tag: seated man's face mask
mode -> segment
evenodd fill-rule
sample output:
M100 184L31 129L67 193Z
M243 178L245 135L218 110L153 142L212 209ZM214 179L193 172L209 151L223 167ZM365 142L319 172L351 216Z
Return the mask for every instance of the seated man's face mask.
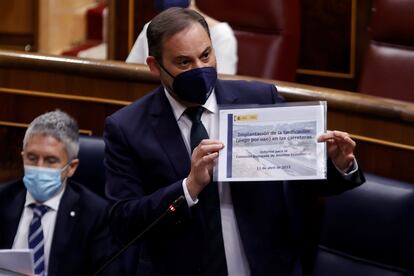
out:
M69 166L69 163L62 168L63 169L58 169L24 165L24 176L23 181L27 190L37 202L44 202L52 197L61 189L63 181L61 177L62 172Z
M160 67L168 74L173 78L172 91L179 99L188 102L203 105L211 94L215 86L217 79L217 72L215 67L205 67L195 68L181 73L174 77L161 63L159 63Z
M172 7L179 7L186 8L189 6L190 2L190 0L155 0L154 3L155 8L160 12Z

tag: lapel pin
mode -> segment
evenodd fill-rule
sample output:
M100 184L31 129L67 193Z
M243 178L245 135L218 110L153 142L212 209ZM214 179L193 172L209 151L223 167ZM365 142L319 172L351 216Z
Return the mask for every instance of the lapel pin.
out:
M70 214L71 217L74 217L76 215L75 211L71 211Z

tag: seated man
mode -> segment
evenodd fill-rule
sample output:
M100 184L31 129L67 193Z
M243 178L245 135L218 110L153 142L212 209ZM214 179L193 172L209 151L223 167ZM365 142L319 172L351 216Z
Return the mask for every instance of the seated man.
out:
M224 22L220 22L204 14L203 14L210 29L211 38L217 60L217 69L218 73L229 74L237 74L237 63L238 59L237 52L237 41L232 29L228 23ZM145 64L148 56L148 51L147 30L149 23L146 23L138 37L126 61L128 63L132 63ZM157 10L162 11L171 7L187 7L202 14L196 5L195 0L156 0L155 3Z
M283 102L274 85L254 81L226 80L217 79L215 52L207 23L201 15L193 10L174 7L166 10L155 17L148 26L149 55L147 62L152 73L161 80L162 86L126 107L119 110L106 119L104 137L106 145L105 160L108 197L116 202L111 211L110 220L120 236L126 240L144 229L159 217L176 198L185 197L185 203L144 237L140 254L135 257L138 263L138 275L274 275L285 276L292 275L303 254L301 240L295 233L297 216L295 211L301 204L293 204L308 195L339 193L364 183L364 176L358 168L354 155L355 142L346 133L339 131L328 132L319 137L319 142L327 142L328 159L327 180L303 181L266 181L222 183L213 181L212 174L219 152L226 145L217 139L218 105L266 105Z
M116 244L114 243L107 224L107 215L108 205L106 201L78 184L71 182L69 178L73 175L79 163L77 156L79 148L79 138L77 122L63 111L54 111L39 116L29 126L24 137L22 154L24 166L24 179L6 184L0 188L0 249L23 249L30 248L34 250L34 257L35 273L39 275L59 276L64 275L92 275L114 251ZM107 270L108 275L117 275L112 271ZM114 264L110 269L116 269Z

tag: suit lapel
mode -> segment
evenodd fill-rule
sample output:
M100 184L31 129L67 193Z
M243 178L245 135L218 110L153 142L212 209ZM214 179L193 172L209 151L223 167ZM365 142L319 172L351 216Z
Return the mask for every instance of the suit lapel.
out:
M167 154L170 163L180 177L186 176L190 170L191 166L191 162L181 134L180 130L176 121L170 104L164 93L163 87L162 86L158 88L152 103L153 107L150 114L151 118L150 122L153 129L163 150ZM237 102L237 96L231 91L223 91L222 83L219 79L216 84L215 91L218 104L232 104Z
M172 168L173 166L180 177L186 176L190 170L190 159L179 128L174 116L172 109L164 93L163 87L160 87L157 92L154 99L151 115L151 124L161 146L168 157Z
M14 239L17 232L18 227L19 223L24 207L26 191L23 187L22 183L17 184L22 186L15 195L11 195L9 204L3 204L4 208L1 212L3 217L0 220L5 222L2 226L3 231L0 240L0 248L11 248L13 245Z
M50 258L49 263L49 273L56 272L59 266L59 261L64 261L62 257L65 253L65 250L69 247L74 245L69 245L75 225L78 220L79 214L79 196L73 189L68 181L65 191L60 202L55 224L55 226L51 248Z

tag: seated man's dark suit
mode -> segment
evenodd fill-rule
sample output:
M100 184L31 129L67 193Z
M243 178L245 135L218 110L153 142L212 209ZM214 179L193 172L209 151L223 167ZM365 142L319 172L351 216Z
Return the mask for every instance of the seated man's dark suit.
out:
M114 252L116 245L109 230L107 218L108 205L106 201L80 185L68 180L66 188L60 202L56 220L49 259L48 270L48 276L77 275L92 275ZM19 181L6 184L0 186L0 249L8 249L12 248L19 223L24 207L26 195L26 189L22 181ZM114 275L113 273L118 271L117 263L100 275Z
M171 107L162 86L148 95L108 117L106 121L104 137L106 144L107 194L110 199L118 201L111 210L111 223L122 238L130 237L142 230L164 212L170 203L183 194L182 180L189 175L191 162ZM251 275L290 275L294 264L300 253L299 239L295 237L293 229L295 225L290 199L291 195L302 190L322 191L328 194L337 193L354 187L364 182L363 174L358 171L353 176L354 181L346 181L329 161L328 181L284 182L230 183L233 206L245 253L250 267ZM138 264L138 275L202 275L203 249L209 241L204 238L203 228L209 221L199 211L199 206L204 203L200 200L198 204L190 208L186 204L173 216L166 219L144 238ZM214 90L218 104L272 104L283 101L273 85L255 82L218 80Z

